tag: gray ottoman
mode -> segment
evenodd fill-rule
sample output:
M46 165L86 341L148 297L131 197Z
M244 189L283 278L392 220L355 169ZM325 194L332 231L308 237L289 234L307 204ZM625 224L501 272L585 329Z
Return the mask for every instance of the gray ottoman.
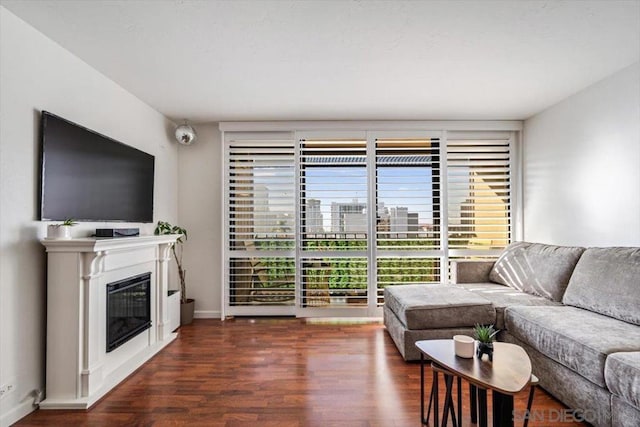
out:
M473 327L476 323L483 324L494 324L496 320L496 312L491 302L484 298L467 290L455 286L445 285L397 285L385 287L384 323L386 328L404 359L408 361L419 360L420 354L415 345L417 340L451 338L457 334L471 335Z

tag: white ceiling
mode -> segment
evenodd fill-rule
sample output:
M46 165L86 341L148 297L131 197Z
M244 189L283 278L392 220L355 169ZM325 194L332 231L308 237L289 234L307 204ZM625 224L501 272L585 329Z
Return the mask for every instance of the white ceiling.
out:
M187 118L194 122L245 120L506 119L524 119L640 59L640 1L279 1L101 0L29 1L1 0L1 4L160 112L173 119Z

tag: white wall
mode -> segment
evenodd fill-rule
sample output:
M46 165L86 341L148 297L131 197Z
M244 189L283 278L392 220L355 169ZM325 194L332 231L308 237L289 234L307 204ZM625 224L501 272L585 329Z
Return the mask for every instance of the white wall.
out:
M217 124L193 125L198 134L197 142L190 146L181 146L179 150L179 211L180 225L187 229L189 238L184 247L184 263L187 270L187 297L195 299L195 317L220 317L221 307L221 263L223 234L221 224L223 212L223 204L221 186L221 180L223 165L221 137Z
M640 246L640 64L637 63L587 88L525 121L524 134L524 240L566 245L599 246Z
M172 142L173 124L157 112L34 29L4 8L0 7L0 294L0 385L11 384L14 389L0 400L0 425L4 426L20 418L33 409L31 391L44 389L46 276L44 247L38 241L45 236L46 224L38 221L38 188L39 112L44 109L152 154L156 157L156 172L154 218L172 221L177 220L178 145ZM74 228L74 236L87 235L98 227L116 226L108 223L85 223ZM152 233L154 224L131 224L142 228L143 232Z

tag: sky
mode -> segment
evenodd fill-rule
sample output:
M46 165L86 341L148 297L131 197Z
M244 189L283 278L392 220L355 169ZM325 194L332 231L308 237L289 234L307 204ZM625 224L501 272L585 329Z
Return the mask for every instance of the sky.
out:
M432 169L426 166L406 167L377 167L378 195L378 204L383 203L386 208L405 207L411 212L417 212L419 216L419 224L433 224L432 191L431 185ZM311 199L320 199L323 218L323 226L327 232L331 229L331 202L351 203L355 200L361 203L367 203L367 167L314 166L305 168L306 198ZM261 185L269 189L269 209L273 212L281 212L294 215L294 194L295 170L293 166L284 167L255 167L254 172L254 181L256 186ZM290 205L286 206L275 204L283 201L277 197L290 197ZM449 197L450 207L464 200L465 196L459 196L457 201ZM458 170L457 177L468 179L468 172Z
M386 208L407 207L410 212L417 212L419 216L419 224L433 223L432 215L431 167L416 167L412 168L402 167L385 167L377 169L378 179L378 204L383 203ZM356 200L365 204L367 200L367 172L365 167L329 167L325 168L315 167L305 170L306 198L321 200L321 209L323 216L325 229L330 228L331 212L331 202L347 203Z

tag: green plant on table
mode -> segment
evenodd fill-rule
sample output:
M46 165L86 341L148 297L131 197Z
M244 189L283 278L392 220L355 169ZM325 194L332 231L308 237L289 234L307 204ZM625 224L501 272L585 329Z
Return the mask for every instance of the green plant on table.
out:
M58 224L54 224L54 226L58 227L67 226L73 226L77 224L77 223L78 222L71 218L66 218L62 223Z
M482 325L476 324L474 328L474 333L475 337L478 341L482 343L491 344L494 340L495 336L498 334L499 330L495 330L494 325Z
M156 235L174 235L178 234L181 236L176 240L176 244L172 248L173 255L178 269L178 274L180 282L181 302L183 304L187 303L186 290L186 271L183 267L182 257L183 253L183 243L188 239L187 231L185 228L162 221L158 221L154 233Z

